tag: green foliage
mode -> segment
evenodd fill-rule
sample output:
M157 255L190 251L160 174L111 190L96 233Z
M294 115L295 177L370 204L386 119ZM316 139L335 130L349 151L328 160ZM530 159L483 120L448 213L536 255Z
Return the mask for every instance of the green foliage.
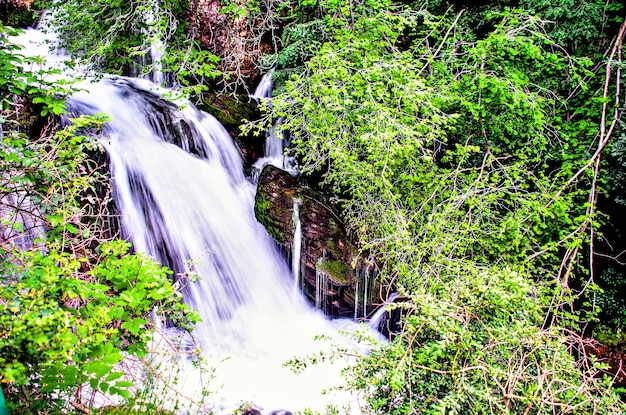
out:
M4 123L0 143L0 228L0 377L9 407L17 413L34 413L40 411L67 411L70 399L81 404L81 391L88 387L95 392L129 398L132 382L116 366L126 356L141 358L147 355L154 326L149 315L156 307L162 316L180 327L190 329L197 318L182 302L169 277L171 273L143 255L130 253L130 244L112 238L107 215L108 184L95 160L102 150L94 139L107 118L103 115L74 118L65 129L60 129L49 119L51 129L44 129L40 136L29 137L21 132L20 117L23 107L35 105L43 108L42 115L61 114L66 106L59 94L66 86L42 82L47 73L29 72L27 62L5 38L0 38L8 47L0 53L0 65L4 70L2 118ZM7 33L16 33L12 29L2 28Z
M16 106L15 98L30 96L34 102L43 106L42 115L52 114L59 115L64 111L64 102L63 97L72 90L70 85L64 82L53 82L49 80L51 76L58 74L59 70L30 69L39 67L41 63L40 58L27 57L19 53L22 47L10 41L10 37L17 35L22 31L9 26L3 26L0 22L0 110L7 111ZM0 118L0 123L4 122Z
M617 12L621 7L618 3L595 0L576 1L572 0L561 0L557 2L542 0L522 0L519 5L532 13L554 22L554 26L550 33L551 38L559 44L567 47L571 50L585 49L602 39L607 23L607 12Z
M181 294L174 289L167 270L142 255L129 253L130 244L120 241L97 240L93 236L99 234L96 222L85 215L94 202L95 187L100 177L85 158L85 152L95 150L96 145L90 138L76 134L78 130L99 125L103 120L88 117L78 119L68 128L57 133L53 139L46 138L33 142L10 133L4 137L2 151L4 174L3 195L17 191L29 200L30 215L45 215L47 226L45 249L22 250L11 246L9 241L3 243L3 261L0 265L2 291L0 295L0 379L15 386L37 384L41 399L51 405L59 391L72 393L85 385L101 392L129 397L128 387L133 384L112 369L122 358L121 350L142 357L146 355L152 327L149 315L156 306L164 316L182 327L188 327L196 319L181 302ZM18 217L4 216L3 221L14 227L20 224ZM25 405L38 405L37 400L17 399ZM97 252L92 252L91 246L98 246Z
M603 320L607 322L611 325L619 328L626 329L626 300L624 297L624 288L626 285L626 277L620 272L612 267L610 267L599 276L598 282L602 290L596 294L595 299L597 305L600 309Z
M35 26L39 17L39 13L37 11L30 8L25 5L20 5L21 2L3 2L1 7L4 9L0 13L0 24L15 27L22 28Z
M603 380L595 378L598 368L592 360L576 361L568 348L578 344L577 326L591 317L572 306L579 293L573 289L587 276L580 253L589 242L588 230L595 224L593 189L587 187L592 172L584 170L599 123L601 100L588 88L590 60L571 57L548 35L543 21L520 10L487 15L482 37L460 24L462 13L435 17L422 8L402 8L385 2L307 2L324 9L329 40L316 46L317 53L306 63L306 70L289 78L282 93L275 95L264 122L282 117L280 128L290 133L304 174L322 175L324 189L337 195L350 228L379 267L380 274L405 300L392 306L402 310L401 331L392 343L378 347L349 373L351 386L364 392L371 413L399 414L420 413L620 413L625 409Z
M321 20L308 21L308 22L293 24L285 27L281 40L283 46L281 49L271 61L265 63L266 66L275 66L280 70L286 68L293 68L302 66L314 53L314 48L317 43L325 39L326 35L325 28L325 23Z
M0 340L2 375L3 382L14 382L19 385L29 383L41 374L42 392L52 392L58 389L69 390L89 382L92 388L123 394L120 389L124 385L129 386L126 381L107 384L117 376L109 373L115 364L121 360L120 349L135 354L145 354L150 332L149 314L154 306L160 305L174 317L180 317L174 313L184 310L165 270L139 254L128 255L129 243L114 241L100 246L101 261L83 276L81 269L88 260L62 252L52 243L47 245L48 251L45 255L37 251L18 251L2 263L2 292L0 330L3 334Z
M616 328L603 325L594 328L594 338L602 344L607 346L620 348L622 350L626 350L626 332L624 332L622 328Z
M138 407L134 404L128 404L126 405L114 406L110 406L96 410L94 413L102 415L140 415L151 414L168 415L172 415L173 412L162 410L156 407Z
M618 124L616 137L610 145L608 159L610 164L608 168L610 172L608 180L613 201L619 205L626 206L626 176L626 123L619 121Z
M23 73L20 69L23 63L24 58L15 52L19 50L19 46L7 41L6 36L14 36L20 31L8 26L4 26L0 24L0 76L1 107L4 111L13 104L12 97L15 95L24 95L28 84L33 82L36 79L32 73Z
M450 276L445 282L414 293L404 302L392 306L403 309L405 316L403 333L392 342L377 347L362 365L355 367L351 377L354 387L367 392L372 413L397 414L505 414L592 413L619 414L624 408L605 382L594 377L599 366L581 367L563 345L569 341L567 334L556 328L540 329L542 310L536 299L538 294L526 276L510 270L493 268L467 269L462 265L455 269L459 274Z
M543 249L553 252L557 245L549 245L564 238L580 224L571 217L571 204L577 194L569 193L566 200L551 202L551 196L559 189L554 186L555 173L566 176L571 169L554 172L566 145L551 137L557 128L549 123L555 104L554 93L547 89L553 74L575 70L566 58L541 47L549 40L532 28L538 21L515 14L506 15L500 26L484 40L468 44L454 53L449 49L461 40L441 38L441 44L429 45L421 37L441 31L445 21L412 14L379 12L354 21L349 27L337 23L336 42L323 45L309 64L307 73L293 76L284 94L275 98L272 104L273 115L287 119L281 126L292 134L304 172L320 171L324 176L326 185L343 198L345 213L367 249L383 252L391 264L407 264L405 256L414 258L416 247L428 244L444 255L470 256L480 262L488 262L512 255L516 261ZM397 48L397 35L407 30L411 30L419 41L409 52ZM552 178L543 177L550 162ZM545 217L550 217L553 225L546 230ZM460 227L446 225L458 221L466 223ZM520 24L527 36L514 31Z
M9 215L3 218L4 224L12 226L19 222L17 213L21 209L20 215L28 214L33 217L43 216L50 226L47 237L62 244L76 236L89 236L88 226L80 221L89 207L84 204L86 198L93 202L97 184L104 178L95 168L93 161L87 161L86 153L99 150L97 143L90 137L78 133L79 129L92 128L99 128L106 118L101 116L95 117L84 116L73 120L73 124L50 137L44 136L37 140L31 140L21 134L10 132L3 136L0 145L0 157L3 161L3 169L6 174L2 176L1 189L3 193L16 192L28 196L24 201L24 206L19 206L16 215ZM41 217L33 220L41 222Z
M53 10L62 47L72 54L73 58L98 72L127 75L132 74L146 74L154 70L159 70L170 74L173 82L187 92L197 92L208 87L202 83L221 74L216 68L218 57L200 48L194 37L188 22L189 4L187 0L168 0L164 1L146 0L121 1L111 0L95 0L90 2L76 1L42 3ZM157 61L152 61L151 48L159 49Z

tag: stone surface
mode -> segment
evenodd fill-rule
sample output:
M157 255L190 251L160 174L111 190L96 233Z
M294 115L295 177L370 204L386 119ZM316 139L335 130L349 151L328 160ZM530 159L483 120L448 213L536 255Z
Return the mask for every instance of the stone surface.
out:
M603 371L606 375L612 378L615 387L626 388L626 351L624 346L611 346L602 344L590 338L589 340L585 345L585 352L594 355L599 363L605 364L607 366Z
M254 22L249 22L246 15L236 17L224 11L223 1L217 0L193 0L190 2L191 8L191 23L195 28L196 38L202 45L220 58L220 64L223 71L233 74L229 79L223 79L224 84L231 84L228 90L241 90L240 86L246 85L249 91L250 86L256 84L260 76L260 72L257 61L261 55L261 51L267 49L268 45L261 41L261 36L252 29L256 28ZM231 3L235 7L245 4L245 0L236 0Z
M327 199L318 193L304 186L287 172L272 166L266 166L260 175L255 203L255 214L260 223L264 225L272 237L288 251L292 251L295 225L293 217L294 200L298 200L302 234L301 286L304 293L314 305L323 297L323 303L318 305L328 315L334 317L353 317L355 313L355 302L358 280L353 263L355 248L351 242L342 221ZM359 299L357 306L363 302ZM319 292L323 284L323 292Z

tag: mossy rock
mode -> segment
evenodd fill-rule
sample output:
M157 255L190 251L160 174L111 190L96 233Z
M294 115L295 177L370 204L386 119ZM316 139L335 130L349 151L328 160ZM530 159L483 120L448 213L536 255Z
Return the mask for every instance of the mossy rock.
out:
M290 246L293 242L293 213L294 199L298 198L299 196L296 190L297 184L294 178L286 172L271 165L267 165L262 171L258 181L254 210L256 218L266 229L271 236L280 244Z
M341 261L325 258L321 258L316 265L316 270L324 272L329 278L334 285L341 286L349 285L355 282L355 274L353 269L347 264Z
M213 115L225 126L227 130L234 129L238 132L239 128L246 120L250 120L258 118L260 113L257 102L252 98L245 96L219 95L206 93L202 95L202 102L199 106L199 108Z
M286 217L291 213L277 208L272 205L272 201L268 194L259 192L255 200L254 211L257 219L266 229L271 236L278 242L282 244L286 244L290 243L290 237L289 232L286 231L282 217Z

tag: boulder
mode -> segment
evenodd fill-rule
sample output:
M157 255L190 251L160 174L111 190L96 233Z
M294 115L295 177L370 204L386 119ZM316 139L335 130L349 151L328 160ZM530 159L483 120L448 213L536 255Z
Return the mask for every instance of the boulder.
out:
M371 284L361 271L365 265L355 260L357 251L350 239L342 220L327 198L305 186L287 172L270 165L264 168L259 177L255 203L255 214L259 222L264 225L272 237L289 252L293 250L295 223L294 219L294 203L298 204L302 235L300 283L303 292L311 302L331 317L352 317L363 314L364 300L363 295L367 296L367 303L371 300L372 289L364 289L364 285Z

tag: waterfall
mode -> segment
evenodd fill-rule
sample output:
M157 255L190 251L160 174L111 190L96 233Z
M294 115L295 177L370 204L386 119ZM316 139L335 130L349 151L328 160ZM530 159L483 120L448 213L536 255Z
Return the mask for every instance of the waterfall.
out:
M301 265L302 233L299 209L300 200L295 197L293 208L294 236L293 235L292 258L292 270L294 285L294 292L298 293L300 289L299 284L300 279Z
M311 365L302 373L297 375L283 365L289 358L318 354L330 345L312 340L322 334L343 346L350 344L338 332L334 324L307 304L303 296L293 294L293 275L275 243L253 216L254 185L245 177L241 155L222 125L213 117L197 109L189 102L174 103L163 98L170 92L145 79L105 76L100 82L87 84L67 102L72 115L104 113L111 117L98 139L109 154L115 199L121 212L123 233L138 251L145 252L173 270L183 291L184 301L199 312L202 319L192 335L213 370L209 397L212 413L231 413L242 402L253 402L267 411L283 408L293 411L303 411L307 408L323 412L329 404L350 406L353 413L358 412L357 398L346 391L325 392L328 388L342 384L341 371L347 362L327 362ZM182 393L190 399L203 399L208 391L202 389L201 375L190 362L179 378L186 382ZM185 277L194 273L200 277L193 283Z
M199 311L203 320L194 333L204 355L219 363L219 380L224 383L221 391L233 401L250 400L272 407L302 408L328 401L320 393L322 387L339 380L339 368L321 368L314 381L296 378L281 364L291 356L312 352L314 335L335 333L328 321L309 307L301 295L294 296L289 269L272 239L254 217L253 208L254 186L244 177L241 156L225 130L213 117L198 110L188 103L180 110L173 104L160 98L162 93L149 81L123 78L109 78L73 96L68 105L74 112L87 113L105 112L110 116L102 142L110 156L116 199L121 211L124 233L132 240L134 247L156 258L180 275L194 272L200 276L200 281L185 284L184 301Z
M266 99L270 99L272 94L273 82L272 80L273 70L272 70L267 73L263 75L252 96L253 98L260 99L264 98Z
M362 283L363 289L363 317L365 318L367 315L367 306L369 302L370 298L369 288L369 270L370 269L366 268L363 271L363 285ZM358 296L358 291L355 296L359 297Z
M380 306L372 316L368 322L368 326L369 326L371 330L378 330L381 324L386 316L388 312L387 306L392 303L399 294L397 293L392 293L382 306Z
M366 319L368 314L367 311L367 306L370 301L371 292L370 294L371 282L369 266L364 266L362 267L357 267L356 271L357 277L356 282L355 295L354 320L362 319ZM362 310L360 310L359 305L361 303ZM362 298L361 302L358 301Z
M316 276L315 299L315 308L323 311L324 306L327 302L326 298L329 286L328 276L326 272L316 269ZM326 253L324 250L321 261L326 257Z
M266 165L272 165L288 172L294 176L299 175L299 169L295 157L289 156L285 153L289 146L289 142L284 131L280 134L276 134L276 126L282 121L278 119L275 124L266 130L266 138L265 143L264 156L256 161L253 166L253 179L256 181L261 172ZM263 76L252 97L258 100L266 100L270 106L273 83L272 78L273 70Z
M358 311L359 309L359 284L360 280L359 275L359 271L357 268L357 277L355 285L354 306L354 313L353 318L356 322L359 317ZM364 306L365 308L365 303Z
M150 5L144 10L144 17L145 23L148 29L144 28L140 28L139 31L143 34L147 36L150 44L149 49L150 63L151 69L148 77L157 85L165 85L166 79L162 69L162 61L165 50L165 45L160 37L158 31L154 28L159 26L160 22L156 21L156 16L158 13L160 6L160 0L152 0ZM139 70L141 73L141 68Z

